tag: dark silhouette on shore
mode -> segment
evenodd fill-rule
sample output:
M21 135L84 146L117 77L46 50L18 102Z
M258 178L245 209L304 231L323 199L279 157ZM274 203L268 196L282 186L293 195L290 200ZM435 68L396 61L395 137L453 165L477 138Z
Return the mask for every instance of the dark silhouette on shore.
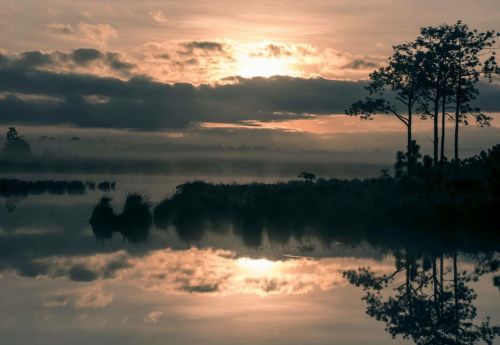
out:
M407 161L400 157L396 165L395 177L391 177L386 173L379 178L360 180L343 180L291 181L287 183L232 185L194 182L178 186L176 193L159 203L154 210L155 224L159 227L175 226L181 237L190 237L194 231L200 232L210 224L216 224L226 221L234 225L244 238L257 245L265 228L269 236L279 242L293 235L300 237L306 227L317 229L319 237L328 238L330 232L362 233L369 238L375 236L387 237L394 236L396 231L404 231L406 236L411 233L421 241L425 241L425 235L438 232L442 235L481 239L492 238L498 243L498 228L500 224L496 214L500 206L500 144L476 156L460 161L458 170L450 163L444 166L443 173L438 175L427 160L415 162L414 176L410 177L406 174ZM271 230L280 228L289 234L284 236Z
M133 243L141 243L148 240L152 223L152 215L150 211L151 205L144 197L138 194L130 194L127 197L121 214L115 214L111 205L111 198L107 197L103 197L95 208L89 221L92 227L93 232L97 239L101 240L110 239L115 232L121 233L123 238Z

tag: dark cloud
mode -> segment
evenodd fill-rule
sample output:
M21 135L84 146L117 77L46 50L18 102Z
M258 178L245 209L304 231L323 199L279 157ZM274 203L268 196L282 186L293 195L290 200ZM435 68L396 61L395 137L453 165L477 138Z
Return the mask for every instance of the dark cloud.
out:
M17 56L9 56L0 54L0 66L8 67L26 71L34 69L64 69L70 67L90 66L93 64L99 64L107 66L111 69L124 75L128 75L129 71L136 67L134 64L125 61L120 53L112 52L108 52L104 53L97 49L91 48L78 48L68 53L59 51L44 53L37 51L32 51L24 52Z
M271 56L276 56L276 57L284 55L288 56L291 55L291 52L290 52L284 48L277 45L271 44L267 46L267 50L268 50Z
M134 68L135 64L130 63L123 61L121 55L117 53L107 53L106 56L106 60L109 65L113 70L121 72L124 74L128 74L130 70Z
M35 68L48 66L53 64L54 62L53 58L50 54L42 53L38 51L28 51L30 52L25 52L21 54L18 58L12 61L15 67L23 69Z
M80 49L75 49L71 54L74 62L81 65L88 65L88 64L97 60L100 60L104 58L104 54L100 51L96 49L90 48L78 48Z
M230 85L202 86L196 87L190 84L164 84L141 77L136 77L127 81L111 78L100 78L96 76L58 73L43 71L23 71L16 69L2 68L0 72L0 92L10 92L14 94L0 100L0 121L5 122L48 124L68 124L84 127L125 128L145 130L157 130L186 127L193 123L206 122L222 122L239 123L246 120L282 120L305 117L316 114L340 113L353 101L358 98L363 90L362 83L335 81L320 79L302 79L286 77L242 79L237 79L236 83ZM22 99L15 94L41 95L54 98L53 102L46 99L38 101ZM93 95L104 97L110 101L102 103L92 103L84 97Z
M224 45L218 42L210 41L191 41L193 42L188 42L184 44L183 43L184 47L188 49L188 51L191 51L195 49L205 50L212 51L222 52L224 49Z
M216 292L220 289L219 288L217 284L208 284L204 285L193 285L195 286L187 285L183 286L182 289L183 291L191 293L212 293Z
M288 47L283 46L275 44L268 44L263 51L251 54L252 56L259 57L277 57L288 56L292 56L293 54ZM298 51L302 54L303 52L304 50L301 46L301 50Z
M342 65L342 69L355 69L353 70L362 69L370 69L375 68L379 66L377 63L360 59L356 59L351 62L343 66Z
M234 78L225 80L226 84L194 86L188 83L167 84L155 81L146 77L136 76L127 80L93 75L46 71L38 67L53 62L47 54L31 52L10 59L10 63L0 65L0 91L10 95L0 99L0 123L67 124L82 127L123 128L152 131L156 130L179 129L203 122L224 122L237 124L247 121L275 121L302 118L317 115L342 113L353 102L366 96L365 82L331 80L318 78L306 79L281 76L268 78ZM121 60L121 55L90 50L78 50L71 54L72 60L77 56L80 63L87 63L96 59L106 59L110 65L124 74L134 67ZM500 111L500 104L498 97L499 85L481 85L481 89L486 91L481 95L479 105L486 111ZM96 97L107 101L91 102ZM35 95L44 97L21 97L24 95Z
M490 83L480 82L478 88L480 92L476 100L476 104L484 111L495 112L500 112L500 83Z

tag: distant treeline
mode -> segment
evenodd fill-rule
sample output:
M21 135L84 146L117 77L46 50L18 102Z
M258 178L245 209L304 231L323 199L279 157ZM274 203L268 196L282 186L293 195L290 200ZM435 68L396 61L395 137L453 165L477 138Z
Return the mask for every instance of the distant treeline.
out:
M319 238L324 244L338 240L349 242L368 238L374 245L379 241L384 243L408 241L430 245L429 238L442 238L450 243L457 241L467 245L476 241L488 241L497 248L500 237L497 213L500 208L500 144L488 151L469 159L460 162L460 170L451 165L443 174L437 175L435 169L426 170L425 163L418 166L419 174L412 176L391 177L385 172L381 177L363 180L313 179L273 184L213 184L202 182L193 182L178 186L175 193L154 207L154 224L160 228L173 227L181 239L187 242L196 242L202 239L207 231L222 233L228 230L241 237L245 244L252 247L260 246L265 232L271 242L284 244L292 238L300 240L312 236ZM109 199L103 200L94 211L92 223L96 237L109 238L114 231L126 232L142 231L147 235L135 237L146 241L150 226L125 230L127 223L116 225ZM133 195L135 208L125 206L124 213L140 210L141 217L125 216L138 220L150 211L151 205L139 196ZM111 223L115 229L104 231Z
M0 196L8 197L20 195L39 194L55 194L59 195L68 194L83 194L88 190L98 190L106 192L115 189L115 182L104 181L97 183L90 181L78 181L80 180L64 181L45 180L37 181L26 181L15 179L4 179L0 179Z
M293 176L298 171L306 169L312 169L320 174L327 175L365 177L376 175L380 169L388 166L383 164L359 164L318 160L313 162L302 161L298 159L294 161L278 161L270 159L242 159L220 158L190 158L166 160L154 159L91 159L80 158L68 159L59 158L47 159L33 157L29 160L16 162L0 159L0 171L9 172L58 173L98 173L121 174L134 173L172 175L217 175L234 174L244 176L267 176L271 175L282 176Z

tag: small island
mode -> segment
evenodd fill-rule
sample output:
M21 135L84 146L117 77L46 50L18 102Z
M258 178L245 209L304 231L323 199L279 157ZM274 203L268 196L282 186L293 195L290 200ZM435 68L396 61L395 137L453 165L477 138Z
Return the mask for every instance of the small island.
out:
M32 157L31 150L29 143L20 137L15 127L10 127L6 135L5 147L1 150L0 157L9 161L14 162L21 162L29 160Z

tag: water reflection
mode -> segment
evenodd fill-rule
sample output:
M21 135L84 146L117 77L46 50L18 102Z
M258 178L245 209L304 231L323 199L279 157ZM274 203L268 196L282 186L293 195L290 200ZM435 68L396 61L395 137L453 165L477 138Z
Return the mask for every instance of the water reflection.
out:
M248 247L257 248L262 245L264 232L271 243L285 245L293 238L300 242L300 252L315 251L310 238L314 238L327 246L340 240L353 246L367 240L395 259L395 271L387 272L388 267L368 268L352 259L343 263L301 258L281 261L241 258L235 260L231 252L210 252L211 257L205 257L196 263L197 270L177 264L173 265L174 272L168 271L172 261L162 252L151 267L161 268L159 272L142 275L140 280L163 291L181 291L193 293L220 293L237 292L254 293L261 296L271 293L304 294L318 288L327 290L343 282L341 274L352 284L363 288L367 315L386 324L386 329L393 337L401 336L418 344L474 344L481 340L489 345L500 332L500 328L491 324L488 317L481 321L477 321L477 310L474 303L477 296L470 284L478 281L481 275L495 273L500 265L495 250L495 245L476 237L467 237L468 232L451 229L444 234L440 232L415 241L419 234L415 230L395 232L377 232L379 236L374 238L372 229L349 228L349 232L328 228L331 224L317 224L313 229L310 222L296 222L290 227L290 216L277 214L267 219L268 211L259 208L236 210L229 215L220 204L201 205L195 201L184 202L181 208L169 201L164 201L154 210L155 224L161 228L168 228L172 224L180 239L188 243L198 243L208 232L226 234L230 231ZM469 263L460 267L458 260L459 250L468 256ZM164 277L175 276L176 285ZM493 277L493 283L498 286L499 276ZM352 264L361 266L354 269L347 268ZM202 274L198 276L191 274L201 270ZM94 211L94 216L99 209L99 204Z
M94 208L90 221L95 236L99 239L109 239L115 231L122 234L123 238L131 242L143 242L148 240L152 225L165 230L174 229L179 239L190 245L195 245L211 234L222 236L230 234L239 238L247 248L260 248L265 240L275 245L286 246L291 240L298 241L302 252L315 250L310 239L314 238L324 246L340 243L356 246L366 241L375 247L394 249L410 247L441 251L460 250L468 252L487 251L497 251L499 235L492 231L479 234L469 227L436 225L435 227L412 225L387 226L367 225L365 220L347 220L340 216L333 223L331 217L324 219L314 218L287 213L273 213L266 207L245 208L228 210L217 203L205 203L195 199L187 200L177 203L171 199L166 199L154 207L154 213L150 211L152 204L140 194L130 194L126 199L121 214L115 214L109 197L103 197Z
M19 203L25 199L30 195L38 195L49 194L62 196L63 195L82 195L89 191L94 191L107 192L114 191L116 187L116 182L103 181L99 182L74 180L69 181L61 180L43 180L29 181L10 178L4 178L0 177L0 197L5 197L5 209L10 213L15 212Z
M0 299L0 330L3 335L41 328L70 340L84 328L101 334L80 343L99 342L107 335L110 342L122 334L121 343L130 344L137 340L160 345L167 338L183 344L232 344L243 338L254 344L388 344L390 336L396 337L394 344L404 343L403 337L416 344L470 344L491 342L498 329L495 325L500 314L498 302L498 242L490 239L483 240L451 228L446 234L429 232L421 233L404 229L377 229L316 222L291 220L287 214L276 214L271 220L256 208L230 216L205 209L195 212L196 202L182 214L180 208L173 218L165 218L152 211L152 203L137 193L123 199L104 197L96 202L96 196L30 196L14 214L0 208L0 295L8 297Z
M139 243L144 242L149 238L149 234L152 223L152 215L150 211L151 204L142 196L138 194L132 194L127 197L121 214L115 214L111 205L111 198L107 197L103 197L94 209L89 222L92 226L93 232L98 239L102 240L111 238L113 233L117 232L121 233L124 238L133 243Z
M5 198L5 209L10 213L14 212L16 210L19 203L26 198L25 196L21 196L17 195L19 196L12 196Z
M395 253L395 270L389 274L379 274L369 268L363 267L356 270L349 270L343 273L352 284L362 287L365 292L363 299L367 305L366 311L368 315L386 324L386 330L394 337L399 335L413 340L417 344L476 344L479 340L491 345L495 337L500 334L500 327L492 325L488 317L481 321L476 320L478 310L474 304L477 296L470 284L478 280L481 275L498 271L499 259L495 254L483 254L474 257L474 263L468 267L459 264L456 251L449 258L442 254L416 256L409 253Z

